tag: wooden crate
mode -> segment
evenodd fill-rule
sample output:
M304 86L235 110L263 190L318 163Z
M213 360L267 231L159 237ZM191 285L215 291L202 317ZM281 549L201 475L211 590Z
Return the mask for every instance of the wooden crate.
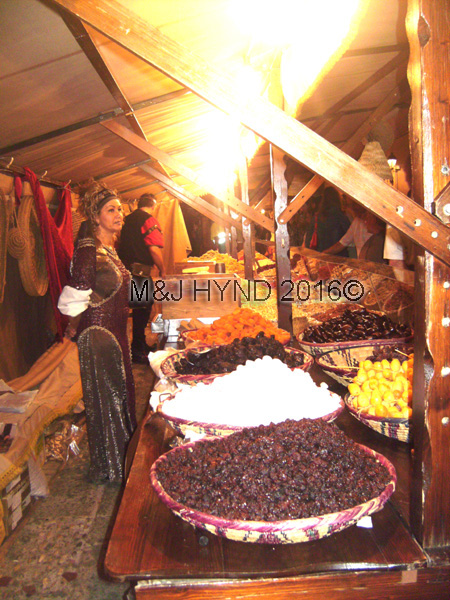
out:
M163 319L181 319L197 317L218 317L231 312L240 306L241 296L236 275L224 274L201 273L199 274L185 274L164 280L164 289L160 292L155 292L155 300L161 302L162 315Z

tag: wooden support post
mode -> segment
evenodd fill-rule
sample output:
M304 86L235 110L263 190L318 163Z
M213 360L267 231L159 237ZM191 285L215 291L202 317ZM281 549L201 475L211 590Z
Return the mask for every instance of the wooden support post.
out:
M286 165L283 159L284 155L282 151L271 145L270 150L272 181L274 196L275 249L276 257L277 289L278 326L292 334L292 301L282 301L283 296L292 298L289 285L282 282L289 282L291 278L290 259L290 251L289 236L287 224L279 223L277 219L281 213L285 210L288 200L288 188L285 176Z
M416 262L416 298L413 399L414 462L411 507L411 523L416 536L426 549L441 548L450 545L450 479L449 475L450 417L450 268L429 253L422 251ZM449 213L439 204L447 201L448 195L444 192L450 181L449 157L450 153L450 83L448 75L450 71L450 32L448 28L449 0L409 0L406 24L410 45L410 56L408 75L412 96L410 115L410 142L412 161L412 196L427 211L444 215Z
M255 258L254 225L243 218L242 226L244 245L244 275L246 280L253 280L253 269ZM247 163L244 155L242 158L239 167L239 179L241 194L241 201L249 206L248 181Z
M231 235L230 244L230 254L233 258L237 260L238 254L237 241L237 227L232 225L230 228ZM234 196L234 189L232 185L228 190L228 194ZM231 214L228 216L232 216Z

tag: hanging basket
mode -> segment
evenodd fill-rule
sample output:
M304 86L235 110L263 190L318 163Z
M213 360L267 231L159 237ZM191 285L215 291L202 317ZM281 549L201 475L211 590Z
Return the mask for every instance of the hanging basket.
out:
M7 237L7 249L9 254L14 258L18 260L23 258L25 254L26 248L26 241L25 237L18 227L13 227L9 229Z
M48 278L43 241L34 202L34 197L31 195L25 195L21 199L18 215L18 226L25 238L26 243L24 255L19 260L19 267L22 283L25 290L30 296L43 296L47 292L48 286Z

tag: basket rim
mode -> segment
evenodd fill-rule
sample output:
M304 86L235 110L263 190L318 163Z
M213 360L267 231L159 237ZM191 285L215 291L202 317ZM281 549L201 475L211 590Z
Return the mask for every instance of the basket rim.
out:
M401 343L407 343L413 340L414 336L414 332L409 336L405 337L387 338L380 338L364 339L345 342L332 342L318 343L302 341L300 333L297 337L297 340L299 344L310 348L321 349L331 348L329 352L336 351L349 348L365 347L375 345L393 345Z
M212 381L216 378L230 374L228 373L206 374L178 374L172 366L171 368L171 363L178 358L180 358L188 352L195 349L191 347L176 352L165 358L161 364L160 369L165 378L170 379L173 381L183 383L198 382L203 383L208 381ZM304 364L290 370L298 369L306 371L314 364L314 357L300 349L285 346L284 348L286 352L304 355ZM210 349L218 347L220 345L212 345L202 344L195 347L195 348Z
M349 393L347 393L344 398L345 405L350 412L359 418L362 418L368 421L380 422L383 423L397 425L405 425L410 426L412 422L412 418L406 419L407 418L386 417L382 417L374 415L369 415L361 411L356 410L350 403L350 399L355 398Z
M218 431L230 432L231 433L241 431L245 428L257 427L261 424L249 425L234 425L196 421L168 415L163 411L162 407L165 402L171 400L174 396L174 394L168 394L168 397L165 398L162 403L159 403L156 410L160 415L176 428L181 429L182 427L200 429L209 432L213 435ZM317 418L330 422L336 419L343 411L345 407L345 403L341 397L338 407L332 412ZM329 392L334 396L340 397L339 395L333 392Z
M174 500L164 489L157 477L156 472L159 464L167 459L168 454L190 448L195 444L208 442L208 437L176 447L162 455L153 463L150 469L150 481L155 492L161 501L173 512L179 515L182 519L190 521L201 527L208 525L221 529L245 531L265 534L291 531L303 531L318 528L322 521L333 521L343 523L351 520L356 510L359 515L358 520L364 516L367 516L381 509L396 489L397 477L395 469L391 462L384 456L372 449L361 444L356 444L368 454L374 457L388 469L391 479L379 496L372 498L361 504L350 507L338 512L296 519L273 521L236 520L219 517L192 509Z

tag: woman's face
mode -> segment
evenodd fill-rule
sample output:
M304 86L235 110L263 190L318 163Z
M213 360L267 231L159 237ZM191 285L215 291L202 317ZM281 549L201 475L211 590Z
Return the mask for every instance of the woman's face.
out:
M102 207L97 218L97 224L100 230L105 233L114 234L118 233L121 231L123 224L123 209L120 200L116 198L113 198Z

